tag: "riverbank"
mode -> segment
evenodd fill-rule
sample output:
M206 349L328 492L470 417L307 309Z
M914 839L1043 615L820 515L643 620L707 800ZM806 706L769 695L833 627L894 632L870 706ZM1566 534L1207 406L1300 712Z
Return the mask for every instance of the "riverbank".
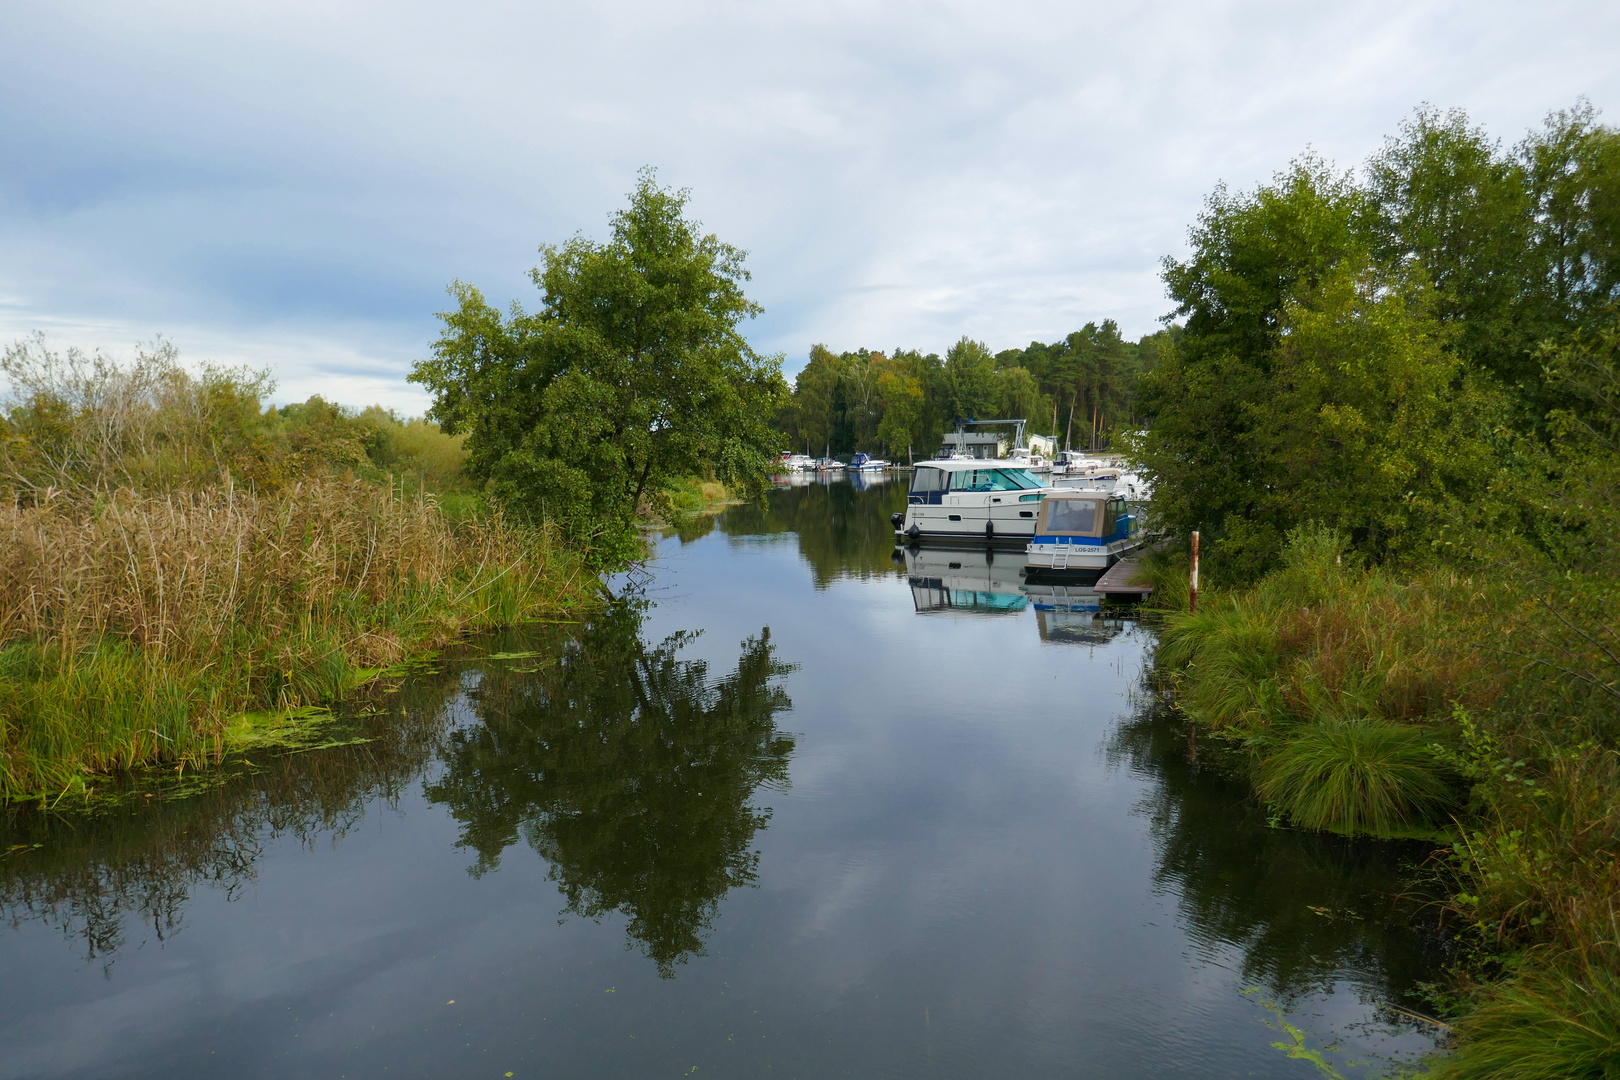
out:
M1467 957L1434 1000L1454 1029L1453 1054L1431 1066L1436 1078L1606 1076L1620 1056L1620 766L1612 710L1612 658L1604 647L1601 612L1576 576L1524 561L1513 567L1397 569L1361 566L1333 533L1303 529L1294 534L1282 567L1248 587L1202 591L1197 614L1188 614L1185 555L1158 561L1154 604L1165 616L1158 684L1199 738L1211 741L1280 826L1357 835L1431 837L1436 855L1408 884L1440 896L1468 948Z
M289 711L335 703L391 665L433 651L466 632L580 611L597 603L596 578L545 532L517 528L490 514L451 521L433 497L328 476L262 494L227 487L148 494L123 489L88 501L48 497L28 506L0 506L0 799L88 795L108 772L160 764L197 767L257 741Z

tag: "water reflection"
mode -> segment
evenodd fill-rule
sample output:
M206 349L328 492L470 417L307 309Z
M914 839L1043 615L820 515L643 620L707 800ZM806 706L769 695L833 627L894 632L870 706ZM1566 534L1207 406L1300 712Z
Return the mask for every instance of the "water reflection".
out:
M1158 857L1154 877L1159 892L1174 896L1195 940L1212 956L1224 942L1241 950L1241 980L1286 1003L1330 991L1337 982L1348 980L1363 1000L1379 1008L1391 1004L1420 1013L1429 1008L1415 991L1421 980L1432 979L1449 955L1450 941L1438 925L1435 911L1407 889L1414 866L1429 857L1432 846L1416 842L1379 843L1271 827L1264 807L1247 796L1243 787L1228 779L1214 747L1202 746L1203 765L1189 757L1185 728L1165 704L1149 694L1116 730L1107 750L1110 759L1156 781L1137 809L1148 818ZM1402 1027L1408 1020L1387 1011L1383 1019Z
M776 716L792 706L777 680L793 668L775 657L768 628L744 642L734 672L715 681L702 660L680 660L676 654L694 635L678 633L653 646L641 640L641 606L621 603L566 637L536 672L509 672L492 665L468 696L480 722L451 730L442 753L444 771L426 788L430 800L445 804L461 827L460 844L477 852L472 873L487 874L520 837L546 861L570 912L596 919L616 910L628 917L628 932L666 978L690 955L699 953L725 893L756 878L755 835L772 813L753 804L756 789L786 786L793 739L776 728Z
M446 718L445 704L458 688L455 675L421 668L403 688L362 703L333 736L346 744L315 752L280 756L264 751L208 774L176 780L133 779L94 812L41 813L35 806L9 806L0 816L0 911L14 928L25 922L44 922L77 942L85 958L110 962L140 926L161 942L183 929L186 906L198 889L216 889L233 899L255 880L260 858L277 841L288 836L307 848L320 838L341 839L364 819L369 804L393 805L433 758Z
M815 588L824 590L837 580L891 578L897 573L890 560L894 532L888 515L905 507L907 485L902 474L857 474L852 477L798 473L771 492L764 503L752 502L728 507L715 519L720 532L739 541L792 534L801 554L810 565Z
M401 689L356 712L336 734L351 745L282 757L262 753L208 776L182 798L167 784L150 797L133 785L119 808L88 816L50 815L13 805L0 825L0 909L9 923L43 922L78 940L86 958L111 961L141 924L160 942L181 930L188 902L199 888L218 889L232 900L255 880L260 859L283 837L304 845L340 840L365 818L368 804L394 804L408 784L428 773L427 796L446 806L461 827L460 843L476 852L473 874L488 873L520 838L546 861L570 912L597 919L616 909L629 918L628 932L664 974L697 951L727 891L755 880L754 837L771 813L752 804L756 789L785 786L793 742L774 722L792 704L778 683L792 667L776 658L768 628L744 643L734 671L715 681L704 662L676 657L694 635L680 634L650 646L639 637L644 606L626 602L582 626L522 629L483 644L487 648L526 656L519 662L471 662L479 677L465 690L462 664L416 672ZM476 723L451 723L458 703L469 705Z
M478 644L482 655L420 671L348 722L361 743L241 766L193 797L73 820L0 813L0 899L14 927L0 936L0 969L29 975L0 983L0 1075L211 1075L276 1066L287 1075L532 1075L766 1075L1270 1076L1312 1069L1278 1052L1250 986L1283 1003L1334 1068L1429 1039L1364 1023L1387 1004L1418 1011L1410 990L1444 955L1443 943L1396 893L1419 848L1330 840L1268 827L1264 812L1212 768L1209 746L1192 765L1177 721L1152 707L1122 709L1153 636L1082 586L1024 582L1015 552L896 550L887 516L904 502L904 484L814 480L708 518L709 536L661 566L660 606L618 605L584 625L523 628ZM64 955L56 931L91 958L120 957L111 980ZM796 737L781 731L792 691ZM607 924L549 918L560 908ZM769 890L730 892L769 874ZM777 646L805 667L790 678Z

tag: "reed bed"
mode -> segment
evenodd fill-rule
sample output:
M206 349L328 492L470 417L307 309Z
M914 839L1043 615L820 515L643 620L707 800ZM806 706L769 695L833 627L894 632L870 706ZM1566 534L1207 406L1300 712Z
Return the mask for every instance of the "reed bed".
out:
M0 502L0 800L77 790L97 773L157 762L200 763L216 760L228 749L230 725L245 713L331 702L383 667L441 646L463 631L578 609L593 603L599 589L579 558L545 533L510 526L498 515L451 523L431 495L409 495L355 480L317 477L264 494L226 485L145 493L128 489L94 494L35 491L30 504Z

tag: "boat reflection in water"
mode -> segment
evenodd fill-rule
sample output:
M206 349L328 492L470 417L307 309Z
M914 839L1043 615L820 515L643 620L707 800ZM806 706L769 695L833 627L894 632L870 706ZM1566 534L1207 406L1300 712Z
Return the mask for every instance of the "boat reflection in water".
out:
M1033 607L1041 640L1055 643L1100 644L1109 641L1124 629L1125 618L1103 612L1102 597L1089 584L1025 582L1023 562L1015 553L908 547L895 549L896 561L903 560L915 608L919 614L951 613L960 615L993 616L1017 615Z

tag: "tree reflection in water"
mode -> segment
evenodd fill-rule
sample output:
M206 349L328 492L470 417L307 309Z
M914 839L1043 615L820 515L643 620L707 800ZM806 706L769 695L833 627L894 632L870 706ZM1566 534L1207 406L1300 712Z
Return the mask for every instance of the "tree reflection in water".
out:
M654 647L641 641L641 606L617 603L605 614L570 632L537 671L504 673L492 664L470 696L481 722L451 731L443 752L444 770L426 791L461 823L461 843L475 851L474 875L495 869L503 852L521 838L546 860L570 912L596 919L616 910L628 917L628 933L666 978L690 955L702 953L704 938L728 890L755 881L758 858L752 841L772 812L753 803L756 788L785 788L793 739L776 728L776 716L792 706L777 680L793 667L776 659L768 628L745 642L734 672L715 681L702 660L680 660L676 654L696 635L675 634Z
M815 588L824 590L837 580L894 577L902 572L891 560L895 535L888 515L905 507L910 474L892 473L851 479L842 476L778 487L767 493L766 501L735 504L709 519L723 534L736 540L794 533L798 549L811 566ZM683 544L709 533L709 526L674 530Z
M1397 1003L1402 1008L1427 1011L1416 991L1420 982L1435 979L1449 956L1450 942L1437 923L1434 911L1408 892L1412 867L1432 853L1433 843L1357 840L1268 826L1265 808L1247 796L1243 787L1223 777L1217 747L1199 743L1197 764L1189 761L1186 730L1163 702L1148 694L1116 731L1107 749L1112 760L1156 781L1138 809L1148 817L1157 852L1156 887L1177 896L1191 935L1212 954L1224 942L1241 950L1242 980L1285 1002L1328 991L1344 979L1370 1004ZM1404 1023L1397 1013L1384 1019Z
M0 809L0 915L14 925L30 920L54 926L79 943L87 958L110 962L126 944L132 924L142 924L160 941L181 930L190 896L201 887L219 889L232 900L255 879L259 859L282 836L306 845L344 836L365 819L369 805L393 805L432 759L448 714L445 704L458 690L457 674L423 669L414 674L397 692L363 700L334 734L349 744L307 753L281 754L268 749L178 782L153 775L136 777L104 796L97 812L42 813L35 805L13 805Z

